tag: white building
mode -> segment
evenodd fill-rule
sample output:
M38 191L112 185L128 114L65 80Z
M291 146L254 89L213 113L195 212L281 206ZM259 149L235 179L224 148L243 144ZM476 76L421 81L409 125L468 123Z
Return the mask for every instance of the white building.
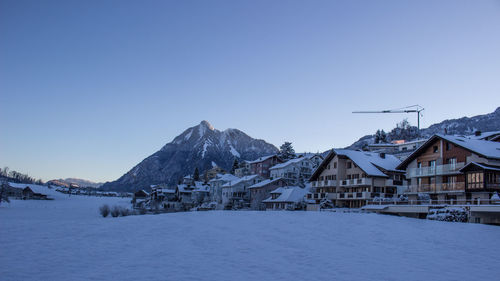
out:
M309 179L312 174L314 167L314 162L308 157L301 157L292 159L284 163L278 164L270 168L270 177L274 179L277 178L281 178L285 180L289 185L297 185L302 184Z
M294 210L301 207L305 206L305 197L308 192L307 188L302 188L298 186L288 186L284 187L280 187L275 190L271 192L271 197L263 201L266 205L266 210Z
M248 188L253 185L263 180L263 177L256 175L249 175L227 183L222 186L222 203L225 208L242 207L249 205L250 197L250 192Z
M230 182L237 180L241 178L235 176L231 174L217 174L217 176L213 179L209 181L210 189L210 201L215 202L219 204L222 204L222 186L227 183Z

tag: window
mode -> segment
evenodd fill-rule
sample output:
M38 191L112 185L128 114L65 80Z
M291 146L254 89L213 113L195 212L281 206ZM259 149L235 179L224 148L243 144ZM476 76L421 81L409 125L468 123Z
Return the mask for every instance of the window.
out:
M448 142L446 142L446 151L449 151L451 148L451 144Z
M347 169L351 169L352 168L352 164L349 160L347 163Z
M433 146L433 153L437 153L438 151L438 146Z
M481 172L472 172L474 173L469 173L467 176L467 187L470 189L478 189L483 188L483 173Z
M447 183L450 184L456 184L457 180L457 177L455 176L449 176L447 179Z
M431 170L434 170L436 166L436 161L434 160L432 160L428 162L428 166L429 166Z
M334 169L338 168L337 167L337 162L334 162Z

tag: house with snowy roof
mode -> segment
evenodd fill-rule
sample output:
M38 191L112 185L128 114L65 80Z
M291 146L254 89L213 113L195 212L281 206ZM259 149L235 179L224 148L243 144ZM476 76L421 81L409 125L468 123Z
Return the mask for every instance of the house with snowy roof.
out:
M280 187L287 186L287 182L281 178L275 178L273 179L266 179L253 185L248 188L250 191L250 207L254 210L265 210L265 205L262 201L270 197L270 192Z
M196 206L200 204L206 199L208 200L210 191L210 186L200 181L195 181L194 183L194 187L192 191L192 199Z
M41 192L35 192L33 187L27 186L23 189L22 195L22 199L25 200L44 200L48 199L46 194L42 194Z
M313 162L307 157L300 157L298 158L292 159L285 162L273 166L269 169L271 178L281 178L285 180L289 185L300 185L311 177L314 166L314 162Z
M250 200L250 192L248 188L253 185L265 179L259 175L249 175L235 180L227 183L222 186L222 202L223 206L227 209L248 207Z
M468 137L436 134L400 164L397 169L406 170L406 178L410 181L406 191L409 201L417 201L422 193L428 194L431 201L450 204L461 203L467 203L488 202L493 194L500 190L500 142Z
M251 175L256 174L264 178L269 178L270 176L270 169L271 167L283 162L276 154L265 156L259 158L252 161L247 161L250 166L250 171Z
M310 193L306 189L298 186L286 186L284 187L280 187L276 189L269 194L272 196L267 199L263 200L263 202L266 206L266 210L292 210L301 209L304 207L306 194Z
M222 204L222 186L227 183L229 182L238 180L240 178L230 174L217 174L215 178L211 179L209 182L210 190L209 194L211 203L212 202L216 202L218 204Z
M495 131L485 132L477 131L472 135L467 136L468 138L473 139L480 140L484 140L500 142L500 131Z
M307 195L310 202L317 207L322 200L330 200L338 207L359 208L375 198L393 198L397 197L398 191L402 193L404 189L404 171L397 169L397 167L401 162L398 158L390 154L369 152L356 150L340 149L332 149L320 165L313 173L310 179L311 185L313 189L312 193Z

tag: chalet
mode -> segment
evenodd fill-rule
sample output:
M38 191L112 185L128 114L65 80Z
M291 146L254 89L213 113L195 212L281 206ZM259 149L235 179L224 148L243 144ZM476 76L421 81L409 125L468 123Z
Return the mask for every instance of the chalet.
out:
M192 191L194 190L194 186L185 184L180 184L176 186L176 195L179 201L183 203L192 203Z
M233 208L238 208L245 207L249 205L250 199L250 193L248 188L253 185L263 180L263 177L259 175L250 175L238 179L234 181L230 181L222 186L222 203L224 207L228 209Z
M280 164L275 165L269 169L271 178L281 178L285 180L289 185L298 185L309 179L311 177L314 165L314 163L309 158L305 157L301 157L292 159Z
M262 201L270 196L271 191L275 190L279 187L287 186L287 182L281 178L275 178L273 179L267 179L253 185L248 188L250 191L250 205L252 209L257 210L265 210L265 205Z
M391 154L397 157L402 160L409 156L412 152L419 148L420 146L426 142L426 139L418 139L413 141L397 140L393 141L389 143L380 143L372 144L368 145L368 150L372 152Z
M215 202L218 204L222 204L222 186L227 183L229 182L238 180L239 178L231 174L218 174L215 178L209 181L210 189L210 194L209 192L210 200L210 201Z
M271 197L263 201L266 206L266 210L291 210L302 209L305 204L305 197L308 192L306 189L298 186L288 186L284 187L280 187L271 192Z
M205 199L209 199L210 186L200 181L195 181L194 188L192 191L192 201L197 205L201 204Z
M500 131L496 131L486 132L477 131L472 135L467 136L467 138L479 140L483 140L500 142Z
M433 136L423 145L402 162L396 169L406 170L406 177L410 183L406 191L409 201L417 201L422 193L427 193L432 201L446 203L461 203L482 201L487 202L496 191L500 191L500 142L458 136L442 135L438 134Z
M29 186L26 186L23 190L22 195L22 199L25 200L45 200L47 199L47 195L39 193L34 192Z
M160 184L158 185L152 185L151 188L150 200L155 201L161 202L164 201L177 201L176 191L177 190L173 188L169 188L164 184Z
M320 155L322 154L306 154L302 156L305 157L309 159L312 163L313 167L313 169L316 169L323 160L324 158Z
M146 199L150 196L149 193L144 190L138 190L140 191L136 191L133 196L134 199Z
M310 179L311 184L313 189L313 193L307 195L309 201L314 202L310 209L318 207L319 203L324 200L331 200L334 205L338 207L358 208L365 205L367 201L377 198L393 198L397 197L398 190L403 191L404 181L403 182L404 172L396 168L402 162L393 155L386 154L344 149L333 149L325 158L318 168L314 172Z
M250 173L253 175L258 175L264 178L269 178L270 176L270 170L269 170L271 167L283 162L277 155L269 155L267 156L261 157L255 160L251 161L248 162L250 166Z

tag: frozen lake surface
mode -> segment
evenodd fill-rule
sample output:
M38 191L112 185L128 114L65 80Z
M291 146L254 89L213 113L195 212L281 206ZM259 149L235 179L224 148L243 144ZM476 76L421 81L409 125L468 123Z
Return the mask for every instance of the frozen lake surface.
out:
M127 205L130 199L112 198L94 198L54 194L55 201L14 201L0 206L0 280L386 280L500 280L497 264L500 251L500 227L475 224L449 223L370 214L311 212L234 212L228 211L196 212L105 218L99 216L98 207L104 203Z

